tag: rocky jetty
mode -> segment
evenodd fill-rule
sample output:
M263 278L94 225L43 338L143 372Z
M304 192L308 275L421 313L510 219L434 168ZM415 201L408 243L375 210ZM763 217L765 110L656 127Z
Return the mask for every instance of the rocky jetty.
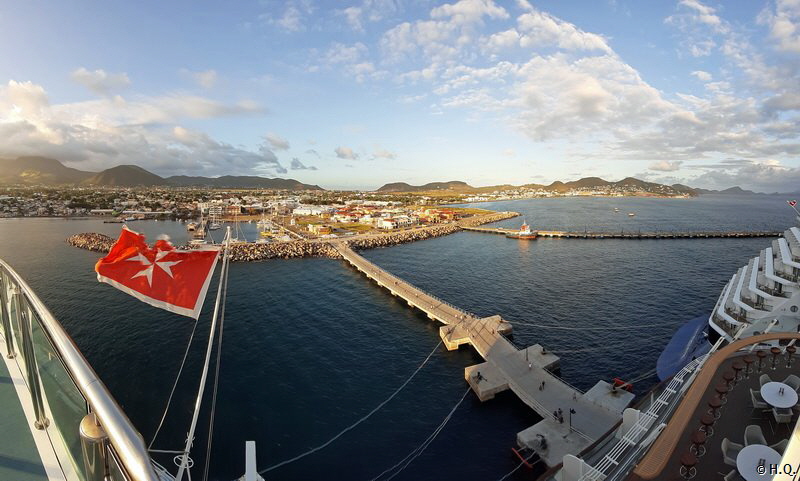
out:
M235 262L250 261L256 261L277 258L322 257L339 258L341 257L330 244L322 242L313 242L302 240L270 243L264 244L249 243L243 244L235 244L230 247L230 259Z
M105 253L109 252L116 240L103 234L93 233L83 233L68 237L66 241L70 245L91 251Z
M519 216L514 212L499 212L490 214L472 216L453 223L440 224L420 228L362 236L354 239L339 238L335 240L347 242L353 249L364 249L389 246L447 235L459 231L463 227L471 227ZM254 243L239 243L231 245L231 260L235 262L245 262L281 258L321 257L340 258L338 252L325 240L318 239L314 240L297 240L285 242L274 242L262 244ZM66 240L70 245L96 252L107 253L116 240L103 234L91 233L84 233L71 236ZM178 249L187 249L191 246L182 246Z

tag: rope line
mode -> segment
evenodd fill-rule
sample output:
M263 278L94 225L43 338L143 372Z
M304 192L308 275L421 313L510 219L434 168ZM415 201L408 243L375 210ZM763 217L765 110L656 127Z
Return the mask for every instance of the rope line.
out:
M186 362L198 325L198 320L196 319L189 338L186 349L173 385L168 398L166 406L156 430L148 446L148 450L152 452L159 452L159 451L151 449L162 427L168 413L174 394Z
M471 390L470 386L444 419L431 434L422 443L396 464L388 468L369 481L376 481L402 464L402 466L384 481L389 481L399 474L415 460L435 439L452 417L455 412L464 400Z
M535 455L536 455L536 452L533 452L532 454L527 457L524 461L522 461L511 471L498 480L499 481L504 481L512 475L522 466L528 461ZM541 457L540 459L536 460L533 464L535 464L541 461Z
M343 429L326 442L294 457L283 461L274 465L259 471L260 475L296 461L316 452L326 447L368 419L379 410L397 396L411 381L427 363L442 344L444 342L440 340L437 344L424 360L415 370L406 381L399 386L390 396L380 403L368 413L349 426Z

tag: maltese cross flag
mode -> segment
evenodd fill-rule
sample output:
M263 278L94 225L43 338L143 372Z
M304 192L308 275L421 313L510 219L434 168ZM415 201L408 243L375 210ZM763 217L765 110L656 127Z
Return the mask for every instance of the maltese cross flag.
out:
M107 283L151 305L182 315L197 319L200 313L218 257L219 249L179 251L166 240L158 240L152 249L148 246L143 235L124 227L119 238L107 255L99 260L95 266L99 281Z

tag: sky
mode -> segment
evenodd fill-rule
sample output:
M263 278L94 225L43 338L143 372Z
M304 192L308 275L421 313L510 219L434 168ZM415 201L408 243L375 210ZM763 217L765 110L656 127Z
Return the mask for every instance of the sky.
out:
M765 192L800 192L800 0L714 2L695 0L664 1L460 0L437 2L423 0L283 1L56 2L0 0L0 157L43 154L83 170L97 171L121 164L136 164L160 175L255 175L290 178L328 188L374 189L387 182L465 181L473 185L546 183L595 175L613 181L628 177L708 188L742 187Z

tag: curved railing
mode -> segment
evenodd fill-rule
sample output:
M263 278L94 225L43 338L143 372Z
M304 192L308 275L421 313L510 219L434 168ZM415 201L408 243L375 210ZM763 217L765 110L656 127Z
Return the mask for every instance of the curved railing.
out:
M0 317L5 345L2 354L19 366L32 402L35 419L29 420L36 428L47 432L64 475L68 480L91 481L107 479L114 481L163 481L166 477L161 469L157 475L142 438L64 329L30 287L7 263L0 259Z

